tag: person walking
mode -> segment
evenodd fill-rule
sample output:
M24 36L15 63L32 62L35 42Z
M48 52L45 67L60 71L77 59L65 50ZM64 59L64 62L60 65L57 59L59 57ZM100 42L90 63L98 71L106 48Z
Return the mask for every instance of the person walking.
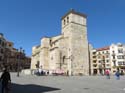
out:
M121 79L120 78L120 73L118 69L115 74L117 80Z
M105 73L107 79L110 79L110 74L109 70L106 70Z
M1 93L8 93L10 89L9 90L10 85L9 85L11 81L11 79L9 71L8 72L7 68L5 68L1 76L0 80L2 83Z

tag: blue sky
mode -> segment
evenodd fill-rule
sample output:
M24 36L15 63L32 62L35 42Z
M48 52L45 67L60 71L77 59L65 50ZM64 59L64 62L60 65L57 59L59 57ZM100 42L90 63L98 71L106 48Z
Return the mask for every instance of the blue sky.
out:
M20 45L25 50L26 54L30 56L32 51L32 46L39 45L40 43L40 39L44 36L48 36L50 37L58 35L61 33L61 17L66 13L72 8L79 12L87 14L88 18L87 19L88 35L88 39L91 44L96 48L97 48L110 45L112 43L116 43L118 42L125 43L125 0L0 0L0 32L4 34L5 38L10 41L14 42L14 47L19 49Z

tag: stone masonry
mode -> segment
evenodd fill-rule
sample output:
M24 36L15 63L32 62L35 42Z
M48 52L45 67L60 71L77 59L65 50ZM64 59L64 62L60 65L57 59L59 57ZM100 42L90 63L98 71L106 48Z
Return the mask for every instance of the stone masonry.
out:
M87 33L86 20L87 16L84 14L72 10L70 11L62 17L62 30L61 35L53 37L45 37L41 39L41 45L37 46L34 46L32 50L32 56L31 69L36 69L36 64L38 64L40 66L38 67L51 72L58 70L62 70L69 75L88 75L89 73L89 64L88 47Z

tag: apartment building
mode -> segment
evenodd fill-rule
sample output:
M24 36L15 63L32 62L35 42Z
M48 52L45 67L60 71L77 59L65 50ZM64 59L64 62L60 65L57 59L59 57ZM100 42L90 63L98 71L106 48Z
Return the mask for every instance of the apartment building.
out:
M111 48L107 47L102 47L104 48L93 49L92 51L92 55L91 58L92 56L91 60L92 58L91 63L91 68L92 72L91 70L92 73L90 73L94 75L101 74L99 75L104 75L106 69L111 70L110 56L110 55L109 51L110 53L109 49Z
M118 44L112 44L109 46L101 48L96 49L92 49L91 54L91 74L94 75L103 75L105 74L105 70L108 70L106 69L110 70L110 73L113 74L117 71L118 68L121 72L125 72L125 45L120 43L116 43Z
M116 43L118 44L111 44L110 49L110 58L112 69L111 68L112 73L115 73L117 69L121 69L119 70L125 72L125 45L120 43Z
M8 68L12 71L17 71L18 67L19 69L23 69L30 68L31 58L26 56L24 50L22 48L18 49L14 48L14 43L9 41L5 39L4 35L1 33L0 34L0 70L1 70L5 67L3 66L8 66Z

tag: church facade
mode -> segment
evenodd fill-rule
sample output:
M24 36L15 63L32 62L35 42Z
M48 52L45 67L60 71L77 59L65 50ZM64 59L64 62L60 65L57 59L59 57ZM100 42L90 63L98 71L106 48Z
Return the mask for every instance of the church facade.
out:
M35 69L39 68L52 72L57 70L61 70L65 72L63 73L68 73L68 75L89 75L89 48L87 36L87 26L86 22L87 20L87 16L84 14L71 10L63 16L61 20L62 24L62 28L61 35L56 36L51 38L45 37L41 39L41 44L32 48L32 56L31 65L31 69Z

